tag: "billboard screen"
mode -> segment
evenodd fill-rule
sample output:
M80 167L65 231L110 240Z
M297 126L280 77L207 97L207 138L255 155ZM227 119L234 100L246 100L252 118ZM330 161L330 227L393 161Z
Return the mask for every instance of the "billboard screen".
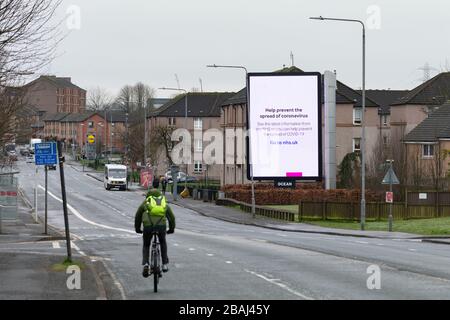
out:
M311 72L313 73L249 73L247 81L249 100L248 116L249 142L247 147L248 163L248 176L250 180L252 173L255 180L274 180L281 179L304 180L321 180L322 170L322 143L321 130L322 126L321 103L321 73Z

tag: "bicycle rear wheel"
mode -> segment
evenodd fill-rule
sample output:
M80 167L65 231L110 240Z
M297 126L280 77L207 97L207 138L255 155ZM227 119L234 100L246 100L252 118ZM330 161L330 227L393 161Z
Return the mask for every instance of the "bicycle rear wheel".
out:
M154 270L153 274L154 278L154 291L155 293L158 292L158 288L159 276L159 272L158 274L157 270Z

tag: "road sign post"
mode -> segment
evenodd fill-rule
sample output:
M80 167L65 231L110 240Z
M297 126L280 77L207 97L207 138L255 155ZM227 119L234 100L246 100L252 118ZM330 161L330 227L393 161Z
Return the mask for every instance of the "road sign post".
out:
M65 160L62 154L62 145L61 141L58 141L58 153L60 172L61 188L63 204L63 212L64 216L65 230L67 250L67 259L70 263L72 261L71 242L70 236L69 225L67 205L66 191L65 187L64 168L64 162Z
M45 165L45 202L44 206L45 210L44 217L44 234L48 234L48 165L55 165L58 163L57 156L57 147L56 142L43 142L35 145L35 164L38 166ZM36 222L38 218L37 212L38 196L38 189L36 185L35 190L35 202ZM37 174L37 167L36 172Z
M47 235L48 233L48 166L45 166L45 210L45 215L44 234Z
M388 163L389 161L389 168L382 182L382 184L389 184L390 188L389 190L390 190L386 195L386 202L390 203L389 208L389 232L393 232L393 217L392 213L394 197L393 190L393 184L398 184L400 183L393 169L393 161L395 160L387 160Z

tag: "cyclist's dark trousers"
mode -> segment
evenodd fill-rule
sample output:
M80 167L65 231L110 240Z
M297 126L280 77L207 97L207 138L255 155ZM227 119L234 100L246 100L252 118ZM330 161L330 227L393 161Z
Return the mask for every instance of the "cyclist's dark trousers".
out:
M150 247L152 238L152 234L151 230L144 230L143 237L143 265L147 264L151 264L149 263ZM167 251L166 235L166 231L159 231L158 234L159 240L161 247L162 264L168 264L169 262Z

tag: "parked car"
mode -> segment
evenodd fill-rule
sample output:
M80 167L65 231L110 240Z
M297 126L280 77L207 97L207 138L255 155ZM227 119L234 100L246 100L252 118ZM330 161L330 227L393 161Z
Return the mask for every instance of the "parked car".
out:
M32 163L36 162L34 160L34 156L30 154L29 154L26 159L26 163Z
M19 150L21 156L29 156L30 154L30 150L29 152L28 148L20 148L20 152Z
M197 182L197 178L193 176L187 176L186 173L182 172L178 172L177 177L177 182L185 182L185 181L189 183L192 182ZM167 171L169 172L166 172L165 177L168 183L173 183L173 180L171 171Z
M47 168L48 166L48 170L53 170L54 172L57 168L56 165L48 165Z

